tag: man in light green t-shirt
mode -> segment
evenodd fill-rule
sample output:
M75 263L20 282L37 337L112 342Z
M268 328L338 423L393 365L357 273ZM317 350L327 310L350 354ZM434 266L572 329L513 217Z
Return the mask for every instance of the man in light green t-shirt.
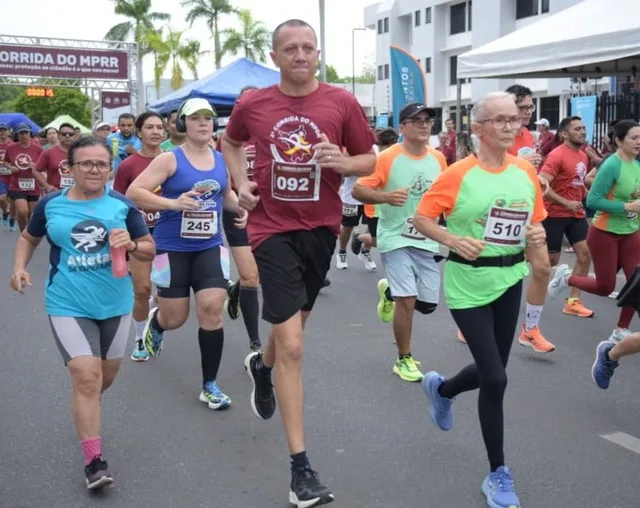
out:
M185 139L185 135L177 132L176 126L177 116L177 111L172 111L166 118L166 128L169 134L169 138L162 142L160 146L162 150L166 152L171 151L175 148L183 144Z
M446 161L443 154L427 146L436 112L420 103L413 103L404 107L399 116L399 129L404 138L402 143L398 143L378 155L375 172L371 176L360 178L353 189L353 196L364 203L376 204L379 217L377 229L377 243L388 278L378 282L380 301L377 311L382 322L394 321L394 332L398 350L398 358L393 367L393 372L405 381L414 382L421 381L423 376L411 355L410 346L414 310L424 314L433 313L439 300L440 272L434 257L438 252L438 245L417 231L413 225L413 218L423 195L446 167Z

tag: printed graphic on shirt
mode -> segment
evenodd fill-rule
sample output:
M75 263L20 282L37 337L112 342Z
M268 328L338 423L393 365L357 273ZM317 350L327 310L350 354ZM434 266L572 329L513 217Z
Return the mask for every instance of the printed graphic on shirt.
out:
M6 156L6 150L4 149L0 149L0 175L2 175L6 176L11 174L11 171L9 167L5 164L4 164Z
M109 252L101 254L100 253L108 243L108 232L106 228L102 223L95 220L85 220L73 226L70 236L73 247L80 253L69 257L67 263L69 272L80 271L92 271L110 267L111 263Z
M630 198L628 202L632 202L636 200L640 199L640 184L636 184L631 194ZM635 220L638 216L637 212L627 212L626 217L631 220Z
M533 148L529 147L522 147L518 149L517 154L518 157L527 157L535 154L535 150Z
M426 173L419 173L414 176L408 191L412 196L421 197L429 188L433 182L433 180L427 177Z
M575 171L576 169L576 174L571 184L576 187L580 187L584 185L584 181L586 177L587 173L587 166L581 161L576 164Z
M200 203L200 209L203 210L216 207L215 198L221 189L220 184L217 180L211 179L206 179L208 180L198 181L193 185L192 190L201 194L196 198Z
M71 187L74 182L74 178L71 172L71 169L68 160L64 159L59 163L58 170L60 174L60 183L61 187Z
M17 155L14 162L15 166L20 170L24 171L30 169L30 164L31 166L32 161L31 157L27 154L26 153L22 153Z

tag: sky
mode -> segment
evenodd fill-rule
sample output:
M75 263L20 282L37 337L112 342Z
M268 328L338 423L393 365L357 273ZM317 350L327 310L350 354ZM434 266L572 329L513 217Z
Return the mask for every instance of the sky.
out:
M49 37L90 40L100 40L112 26L125 20L113 13L114 2L110 0L29 0L25 3L18 1L8 2L0 8L0 34ZM333 65L340 76L350 76L352 72L352 28L363 27L363 8L375 0L326 0L326 22L327 64ZM232 5L238 8L247 8L272 31L280 22L292 18L299 18L309 22L319 33L319 15L318 2L313 0L232 0ZM213 41L204 21L196 21L191 29L184 20L187 10L180 5L180 0L152 0L153 11L170 13L172 19L168 25L174 30L186 30L184 38L200 40L202 50L213 50ZM357 75L365 62L373 63L375 56L375 31L355 31L355 66ZM198 71L201 78L215 71L213 52L202 56ZM146 57L143 68L145 81L153 81L153 63L151 57ZM233 16L222 18L221 28L240 25ZM223 66L238 57L228 56L223 59ZM189 72L185 69L185 78L190 78ZM29 11L29 17L25 16L25 6ZM273 66L267 54L268 65Z

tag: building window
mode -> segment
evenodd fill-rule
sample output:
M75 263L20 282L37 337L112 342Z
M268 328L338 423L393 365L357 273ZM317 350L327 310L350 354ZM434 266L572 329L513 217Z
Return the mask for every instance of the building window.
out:
M472 29L472 1L470 0L468 3L468 31L471 31Z
M430 24L432 20L432 12L431 7L427 7L425 11L425 24Z
M425 73L431 73L431 57L427 57L426 59L425 57Z
M384 67L384 79L389 79L389 64L385 64Z
M416 10L415 13L415 26L417 27L421 25L421 10Z
M380 19L377 24L377 32L378 34L382 34L383 32L383 21L384 20Z
M387 17L388 18L384 18L384 33L388 33L389 31L389 18Z
M378 67L378 80L382 80L384 79L383 70L383 66L381 65L379 66Z
M539 99L539 118L546 118L550 123L550 127L553 129L557 129L559 122L560 104L559 97L556 96L552 97L544 97Z
M455 55L450 57L450 85L457 85L457 55Z
M516 0L516 19L521 19L538 15L539 14L544 14L549 12L550 4L549 0Z
M549 0L541 0L541 12L542 14L547 13L549 12L549 8L550 8L549 4Z
M453 35L463 33L467 30L466 12L467 14L467 3L465 2L463 3L455 4L450 7L450 34Z

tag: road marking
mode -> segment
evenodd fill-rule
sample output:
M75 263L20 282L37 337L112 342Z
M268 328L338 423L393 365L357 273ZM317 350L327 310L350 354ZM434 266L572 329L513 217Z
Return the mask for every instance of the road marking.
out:
M609 295L607 296L612 299L616 299L617 298L619 293L618 291L615 291L613 292Z
M616 433L606 434L600 435L600 437L611 442L629 450L637 454L640 454L640 439L626 433L622 432L614 432Z

